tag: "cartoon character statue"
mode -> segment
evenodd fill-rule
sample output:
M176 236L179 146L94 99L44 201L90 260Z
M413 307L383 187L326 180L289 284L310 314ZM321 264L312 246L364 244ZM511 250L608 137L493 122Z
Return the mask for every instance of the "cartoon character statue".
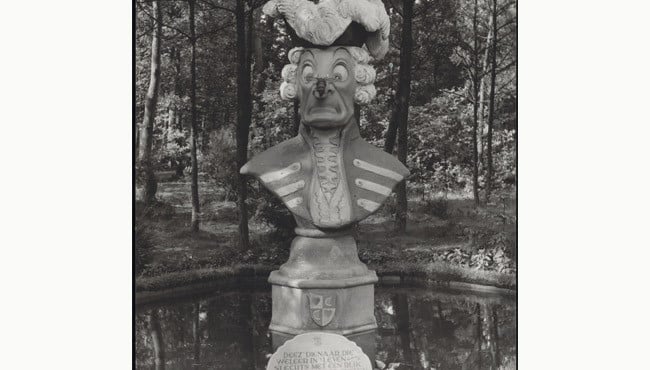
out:
M377 326L374 314L374 285L378 280L377 275L359 260L354 235L354 225L378 209L391 193L394 187L410 173L405 166L391 155L373 146L360 137L359 124L355 116L355 105L367 105L375 96L375 71L369 61L383 57L388 48L389 20L381 0L324 0L316 4L306 0L270 0L263 9L266 15L284 18L288 25L288 31L297 45L287 53L290 63L283 68L280 94L283 99L295 99L299 101L300 126L298 135L273 147L254 157L240 169L241 173L255 176L288 207L297 220L296 236L292 242L289 260L268 276L272 287L273 308L270 329L275 347L297 334L317 330L342 334L357 342L371 358L374 351L374 331Z
M297 4L315 11L304 23L299 23L293 14L305 10L299 7L292 13L284 13L290 25L312 38L302 39L304 46L294 47L288 54L290 63L282 69L283 82L280 89L282 99L298 99L300 103L300 122L299 135L259 154L242 167L241 173L255 176L272 192L282 200L296 218L300 230L320 230L345 228L363 219L377 210L390 194L395 185L406 177L409 173L403 164L392 156L366 142L359 134L359 124L354 116L355 104L366 105L376 96L374 68L368 64L371 56L362 46L372 34L352 22L331 44L321 46L312 44L324 38L322 29L331 30L322 19L314 15L326 14L332 19L333 5L369 3L376 14L378 7L385 12L383 5L365 1L332 1L319 3L320 7L306 0L269 2L264 10L275 5L279 11L290 8L286 4ZM375 58L385 51L385 46L381 45L375 51ZM373 37L383 39L381 26ZM330 36L324 43L336 36ZM303 29L310 26L315 29Z

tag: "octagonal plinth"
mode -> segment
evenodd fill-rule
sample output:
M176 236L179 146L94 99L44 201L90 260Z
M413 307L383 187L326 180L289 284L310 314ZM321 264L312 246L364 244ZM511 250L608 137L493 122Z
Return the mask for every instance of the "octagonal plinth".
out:
M356 242L350 234L330 237L313 237L299 236L293 239L289 260L277 270L271 273L268 281L272 284L272 317L269 329L275 337L274 344L280 345L286 340L298 334L313 331L324 331L344 335L355 342L370 351L369 343L374 343L374 337L369 333L374 333L377 325L374 315L374 285L378 280L376 273L369 270L358 258Z
M372 330L377 327L374 315L374 282L378 278L372 273L367 276L368 284L336 288L301 288L278 285L273 285L272 290L273 307L270 330L295 335L310 331L330 331L338 334L347 335ZM339 285L343 282L327 280L323 285L330 283Z

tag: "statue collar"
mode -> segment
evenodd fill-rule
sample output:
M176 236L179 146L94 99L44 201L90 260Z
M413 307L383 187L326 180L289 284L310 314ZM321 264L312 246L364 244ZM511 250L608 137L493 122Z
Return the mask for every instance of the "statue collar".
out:
M341 141L344 145L357 139L360 137L359 125L358 124L355 117L352 117L347 125L343 126L341 133ZM299 134L307 143L311 144L312 141L310 135L309 131L313 129L313 128L308 127L301 123L299 129Z

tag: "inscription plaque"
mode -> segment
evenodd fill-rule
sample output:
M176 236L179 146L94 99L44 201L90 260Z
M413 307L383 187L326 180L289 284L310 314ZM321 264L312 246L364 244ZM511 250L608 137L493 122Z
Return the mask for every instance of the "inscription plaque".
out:
M286 342L272 355L267 366L267 370L372 370L370 360L356 344L341 335L323 332L310 332L301 334Z

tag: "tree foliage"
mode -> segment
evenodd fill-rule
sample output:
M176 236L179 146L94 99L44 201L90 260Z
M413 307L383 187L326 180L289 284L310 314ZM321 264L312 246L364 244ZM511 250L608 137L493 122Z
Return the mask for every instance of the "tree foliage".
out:
M418 0L413 3L410 62L410 98L408 102L408 118L406 163L412 174L408 181L408 192L418 189L427 192L484 192L490 179L492 193L511 188L514 183L517 123L516 108L516 6L511 0L441 0ZM239 5L243 11L243 27L236 28L237 0L196 0L194 4L196 80L195 87L195 133L198 167L206 179L225 189L231 199L235 199L238 175L237 144L237 116L239 121L240 140L247 158L295 135L297 127L292 104L281 100L278 93L280 75L290 44L284 21L261 16L261 1L244 1ZM190 156L192 116L192 49L188 1L164 1L161 9L160 62L161 66L157 108L153 121L152 140L152 167L156 172L171 171L177 178L186 176L191 163ZM384 59L375 62L377 98L361 111L360 127L364 139L382 148L397 104L404 18L403 1L384 0L391 19L390 49ZM155 25L150 1L137 1L135 55L136 120L143 123L147 91L149 87L152 46L151 40ZM246 187L250 199L241 204L251 204L251 214L266 214L257 208L268 199L250 180ZM250 102L242 101L244 94L238 97L238 82L250 88ZM246 52L238 55L238 32ZM242 56L250 63L249 68L241 68ZM238 80L238 70L248 75ZM237 111L243 102L245 111Z

